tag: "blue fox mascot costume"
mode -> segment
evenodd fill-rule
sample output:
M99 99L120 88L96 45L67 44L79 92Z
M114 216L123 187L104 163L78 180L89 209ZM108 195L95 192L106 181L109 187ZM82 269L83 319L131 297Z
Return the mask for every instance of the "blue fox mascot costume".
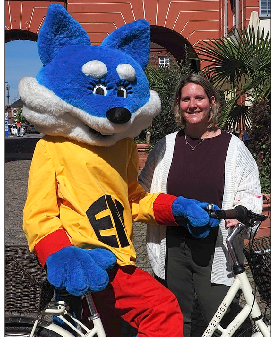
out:
M177 225L174 217L181 216L187 219L187 228L198 236L207 235L210 225L208 213L204 209L204 205L196 201L159 193L154 194L146 193L138 183L138 154L133 138L150 125L152 118L160 111L160 101L156 92L150 90L144 70L148 62L150 35L149 23L144 20L139 20L119 28L105 38L100 46L92 46L86 32L66 11L61 5L50 5L38 38L38 48L43 67L35 78L23 77L19 84L19 93L24 104L23 113L27 120L34 124L46 136L37 143L30 168L27 200L25 205L23 227L27 237L30 250L35 252L41 264L46 267L48 280L57 288L65 288L71 295L80 296L89 290L93 290L96 303L102 303L98 308L105 323L108 336L119 336L118 328L108 329L106 322L112 316L121 317L138 330L138 336L182 336L183 318L175 297L147 273L135 267L136 256L132 241L132 220L153 224Z

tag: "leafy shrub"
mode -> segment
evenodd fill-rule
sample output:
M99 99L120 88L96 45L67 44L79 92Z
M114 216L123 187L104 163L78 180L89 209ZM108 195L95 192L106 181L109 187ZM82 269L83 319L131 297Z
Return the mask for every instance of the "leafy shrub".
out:
M255 159L258 165L260 176L262 191L264 193L270 193L270 148L271 144L270 137L270 103L266 100L262 100L257 102L252 106L250 110L251 120L252 123L251 128L248 132L250 139L248 142L248 147Z

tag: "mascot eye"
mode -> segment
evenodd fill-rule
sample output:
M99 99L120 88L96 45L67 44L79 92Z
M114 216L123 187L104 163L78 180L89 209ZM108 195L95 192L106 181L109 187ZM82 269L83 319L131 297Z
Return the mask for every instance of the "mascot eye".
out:
M106 96L107 92L106 86L99 84L100 85L96 85L93 89L93 93L97 95L99 95Z
M127 91L125 87L121 86L120 85L117 89L117 96L120 97L127 98Z

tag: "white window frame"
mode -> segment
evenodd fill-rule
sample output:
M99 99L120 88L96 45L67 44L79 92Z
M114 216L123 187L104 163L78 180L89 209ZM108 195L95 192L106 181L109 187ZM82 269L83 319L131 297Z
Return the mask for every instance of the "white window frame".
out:
M168 67L170 64L170 60L168 56L159 56L159 66Z
M270 0L259 0L259 17L262 18L270 18Z

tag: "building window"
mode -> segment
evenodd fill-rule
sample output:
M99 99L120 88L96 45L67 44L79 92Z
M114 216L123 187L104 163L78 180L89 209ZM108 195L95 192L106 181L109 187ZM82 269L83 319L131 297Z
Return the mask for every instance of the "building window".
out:
M232 13L232 26L235 27L236 25L236 0L230 0L230 4Z
M260 0L259 3L259 16L262 17L270 17L270 0Z
M168 56L162 56L160 57L159 58L159 66L163 66L165 67L169 66L170 63L169 58Z

